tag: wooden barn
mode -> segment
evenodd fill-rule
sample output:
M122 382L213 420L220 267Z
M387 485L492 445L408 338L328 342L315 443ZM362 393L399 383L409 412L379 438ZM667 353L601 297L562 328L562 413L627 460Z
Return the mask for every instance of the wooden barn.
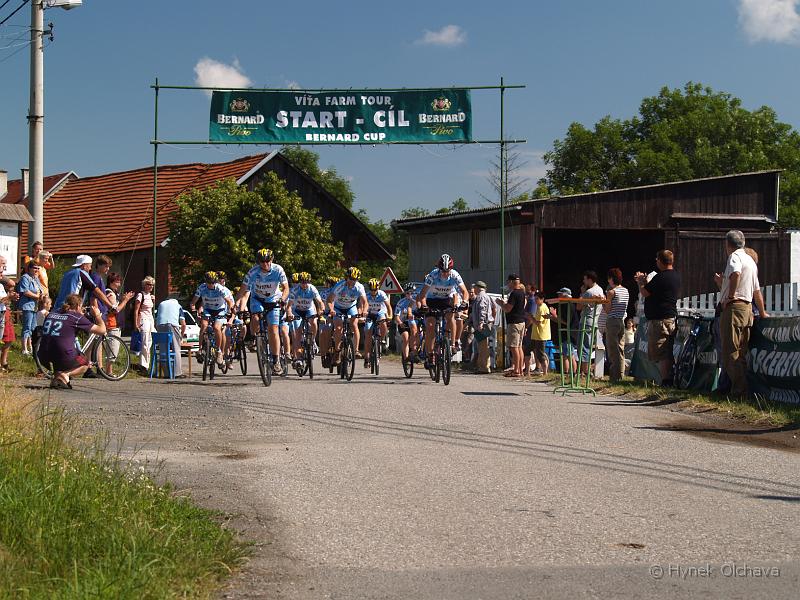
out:
M729 229L739 229L745 233L748 245L758 251L761 282L765 285L788 282L792 274L792 242L797 243L799 237L777 229L780 171L774 170L528 201L505 208L505 273L500 273L500 211L496 207L396 221L394 225L408 232L411 279L421 279L443 251L455 256L457 270L470 282L481 279L487 282L491 291L498 291L509 272L519 273L524 282L532 282L549 294L564 286L579 290L582 272L591 268L601 275L601 285L605 286L605 274L610 267L620 267L625 277L625 286L635 290L633 275L636 271L649 272L655 268L655 257L658 249L669 248L676 254L676 267L682 274L684 296L714 291L713 274L725 267L724 236Z

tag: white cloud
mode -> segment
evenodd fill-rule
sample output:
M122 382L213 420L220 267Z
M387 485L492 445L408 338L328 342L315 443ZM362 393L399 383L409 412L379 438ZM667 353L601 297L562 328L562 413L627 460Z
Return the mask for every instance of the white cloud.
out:
M800 39L800 14L798 14L798 6L800 0L739 0L739 22L744 31L751 42L765 41L783 43L797 43Z
M427 45L431 45L452 47L464 44L466 42L467 34L459 25L447 25L436 31L425 30L422 37L416 40L414 44Z
M194 68L196 85L203 87L211 87L223 89L236 88L244 88L252 86L252 81L244 73L237 58L231 65L227 64L205 57L198 61Z
M298 90L302 89L300 83L294 80L285 80L285 84L286 88L294 90Z

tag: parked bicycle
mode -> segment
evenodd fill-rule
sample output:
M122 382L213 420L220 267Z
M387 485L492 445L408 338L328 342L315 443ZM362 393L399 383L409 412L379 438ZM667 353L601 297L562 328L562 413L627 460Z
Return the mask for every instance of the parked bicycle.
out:
M698 339L702 329L703 316L699 313L695 313L690 316L692 323L687 336L683 342L673 367L674 385L680 389L688 389L691 384L694 374L698 359L699 351Z

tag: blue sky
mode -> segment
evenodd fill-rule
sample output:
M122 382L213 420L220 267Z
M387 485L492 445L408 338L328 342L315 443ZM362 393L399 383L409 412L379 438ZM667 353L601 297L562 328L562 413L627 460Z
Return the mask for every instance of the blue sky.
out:
M636 0L546 0L440 3L408 1L402 3L342 2L277 3L254 0L223 2L216 0L84 0L84 7L70 11L48 9L44 20L55 24L55 41L45 49L45 169L48 174L72 169L82 176L152 165L153 94L149 86L157 75L163 84L195 84L197 63L208 58L223 66L200 72L247 78L254 86L359 87L412 87L495 84L503 74L507 83L527 84L527 89L507 92L506 135L528 139L521 150L529 163L525 170L532 186L544 170L540 157L574 120L591 125L602 116L631 117L643 97L656 94L662 85L681 86L691 79L740 96L748 109L770 104L784 122L800 126L800 80L795 75L800 56L800 19L796 0L675 0L655 2ZM372 218L391 219L407 206L441 207L462 195L473 207L486 204L481 195L492 195L484 176L497 149L487 146L319 147L322 167L333 166L350 181L357 196L356 208L364 208ZM30 13L27 6L0 29L0 162L13 179L27 163L28 49L18 52ZM160 112L162 139L206 139L209 99L200 91L163 92ZM259 151L258 147L161 147L160 162L221 161ZM473 94L474 137L496 139L499 127L497 91ZM0 13L1 20L23 0L13 0Z

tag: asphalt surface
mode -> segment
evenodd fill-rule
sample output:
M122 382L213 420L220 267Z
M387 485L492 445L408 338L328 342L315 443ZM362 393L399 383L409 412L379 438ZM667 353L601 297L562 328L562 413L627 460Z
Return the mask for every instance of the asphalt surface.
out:
M555 395L545 385L455 373L450 386L434 383L420 373L406 381L397 363L384 362L380 379L364 374L359 363L354 381L347 383L325 373L312 381L291 376L264 389L257 376L226 375L205 384L197 378L172 382L131 379L117 383L81 379L74 390L50 394L99 428L110 430L127 455L152 463L163 460L161 474L202 505L232 513L231 525L255 543L253 558L220 595L227 598L511 599L516 598L797 598L800 581L800 455L787 451L709 439L669 430L674 419L700 419L614 399Z

